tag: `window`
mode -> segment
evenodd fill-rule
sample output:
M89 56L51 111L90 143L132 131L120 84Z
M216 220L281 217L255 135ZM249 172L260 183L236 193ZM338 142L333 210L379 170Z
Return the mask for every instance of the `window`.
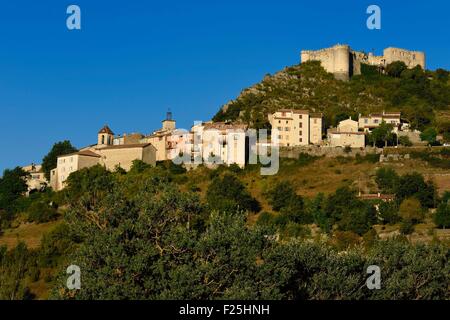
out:
M317 124L317 119L314 119L314 124Z
M299 128L302 128L302 122L299 123Z
M286 121L286 124L290 123L288 122L290 121Z
M277 129L278 131L282 131L282 127L277 127Z
M106 136L102 135L102 139L101 142L102 140L101 144L104 144L105 142L105 137Z
M367 124L368 124L368 119L366 119L368 118L364 119L364 123Z
M302 135L303 134L302 131L299 131L299 135Z
M278 139L281 140L282 138L282 136L280 135L278 135Z
M281 124L281 120L279 120L278 123Z
M299 142L303 142L303 139L301 138L299 138Z
M290 128L289 127L285 127L285 131L290 131Z
M299 115L299 119L302 119L302 115Z
M375 124L378 124L379 122L378 118L377 120L376 118L374 121Z

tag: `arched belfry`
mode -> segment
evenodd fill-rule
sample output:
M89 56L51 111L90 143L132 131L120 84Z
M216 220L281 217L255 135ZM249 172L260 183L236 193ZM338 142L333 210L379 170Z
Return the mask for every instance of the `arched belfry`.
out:
M114 134L110 128L109 129L108 125L105 125L98 133L98 146L106 146L113 145L114 135Z

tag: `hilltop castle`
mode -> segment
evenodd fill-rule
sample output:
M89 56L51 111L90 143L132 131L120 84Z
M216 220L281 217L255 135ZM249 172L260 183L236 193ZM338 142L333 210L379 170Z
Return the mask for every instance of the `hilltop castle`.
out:
M326 71L334 74L337 80L348 80L351 76L361 74L361 64L365 64L377 66L383 69L389 64L395 61L403 61L409 68L413 68L419 65L425 70L425 52L412 51L396 48L388 48L384 50L383 56L376 56L371 53L368 54L352 50L349 45L341 45L339 44L332 47L315 51L305 50L301 52L301 62L304 62L314 60L320 61Z

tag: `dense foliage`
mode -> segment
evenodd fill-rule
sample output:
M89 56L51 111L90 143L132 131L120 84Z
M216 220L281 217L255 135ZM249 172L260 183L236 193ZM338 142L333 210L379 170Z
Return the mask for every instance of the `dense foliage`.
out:
M82 290L70 291L64 287L66 276L62 267L60 278L55 282L54 298L79 299L425 299L448 298L449 271L448 248L437 245L411 245L400 240L377 241L368 249L356 247L343 254L330 244L305 242L294 236L281 242L276 240L275 229L268 225L248 226L245 212L241 210L211 210L208 203L203 203L195 193L181 192L159 168L145 170L146 180L130 179L122 175L110 175L110 191L103 194L87 194L72 202L66 219L72 240L78 239L78 249L71 252L69 261L82 269ZM343 210L343 205L357 201L349 190L342 189L327 198L322 197L325 206L315 203L312 207L325 212L325 216L335 217L348 214ZM383 290L371 291L365 286L367 266L377 264L383 271ZM370 212L358 210L355 202L355 210L351 213L356 217L365 216ZM276 194L278 189L290 190L289 186L274 186ZM365 223L358 222L356 227L365 230ZM137 190L131 195L126 191L130 188ZM236 182L227 182L232 187ZM89 200L93 195L97 201ZM83 174L90 176L87 169Z

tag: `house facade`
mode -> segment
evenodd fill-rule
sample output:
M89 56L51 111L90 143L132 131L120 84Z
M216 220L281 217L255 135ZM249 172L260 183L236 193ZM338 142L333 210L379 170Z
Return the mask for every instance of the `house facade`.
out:
M98 144L84 148L78 152L58 157L57 162L57 168L53 169L50 174L50 184L53 189L57 191L62 190L65 186L67 179L71 173L78 171L84 168L88 168L99 164L112 171L119 167L127 171L131 169L134 160L140 160L151 165L156 165L156 148L149 143L136 143L130 144L114 145L114 134L108 126L105 126L98 132L97 143Z
M320 144L322 141L322 129L323 123L322 118L322 114L318 113L311 113L307 110L281 109L272 114L269 114L269 121L272 127L272 143L285 147L302 146L313 144Z
M21 168L23 169L22 170L28 173L29 175L26 180L27 188L27 194L28 194L33 191L38 191L44 189L48 184L48 182L42 169L42 165L32 164Z
M355 121L350 118L340 122L336 128L332 128L328 130L328 142L331 147L339 147L343 148L347 147L356 148L365 148L365 133L358 130L358 121Z
M401 128L401 112L383 112L381 113L374 113L367 116L359 116L359 120L358 125L359 129L369 132L378 127L383 121L388 124L392 124L394 128L393 131L398 132Z

